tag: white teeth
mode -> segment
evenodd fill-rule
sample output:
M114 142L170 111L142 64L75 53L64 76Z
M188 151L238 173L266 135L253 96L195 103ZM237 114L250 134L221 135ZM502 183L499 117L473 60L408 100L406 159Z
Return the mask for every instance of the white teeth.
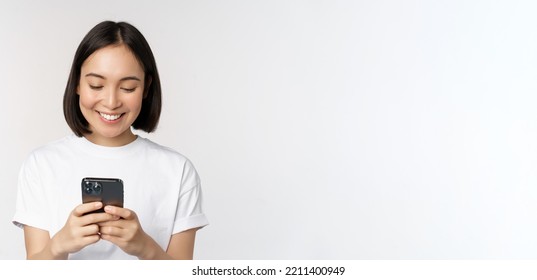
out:
M112 121L117 119L122 115L120 114L116 115L112 115L106 114L99 112L101 116L107 120Z

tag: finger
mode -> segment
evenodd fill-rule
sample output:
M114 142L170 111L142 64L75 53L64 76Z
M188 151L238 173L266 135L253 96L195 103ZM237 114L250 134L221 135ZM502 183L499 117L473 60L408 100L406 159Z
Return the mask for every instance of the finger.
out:
M106 213L91 213L93 214L88 214L80 218L82 226L83 225L98 224L104 222L116 220L116 219L113 215Z
M87 213L92 211L97 210L103 207L103 206L102 202L91 202L89 203L85 203L77 206L72 212L73 215L79 217L80 217Z
M86 236L81 238L82 242L84 245L85 246L98 242L101 238L99 235L89 235L91 236Z
M110 220L102 222L99 222L98 225L102 227L103 226L114 226L119 227L119 225L118 221L121 221L119 216L117 216L111 215L112 218Z
M110 214L118 216L124 219L133 219L137 216L136 215L132 210L125 208L118 207L109 205L108 205L104 207L105 212Z
M121 247L120 245L124 243L122 239L119 237L111 235L105 234L101 234L100 238L104 240L108 241L116 245Z
M105 235L106 236L122 237L124 234L124 230L121 228L110 226L103 226L105 227L100 227L99 231L100 229L101 236Z
M109 221L98 223L99 227L112 227L123 228L123 223L121 221L123 220L112 220L114 221Z
M100 228L97 224L92 224L80 228L80 234L85 237L99 234Z
M131 220L119 219L119 220L103 222L98 224L101 227L113 227L121 229L127 229L135 227L135 223Z

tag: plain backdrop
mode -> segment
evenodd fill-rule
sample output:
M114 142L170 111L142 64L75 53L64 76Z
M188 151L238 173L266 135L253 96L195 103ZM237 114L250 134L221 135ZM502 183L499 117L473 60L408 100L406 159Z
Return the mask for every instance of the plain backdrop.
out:
M0 6L0 158L0 259L21 259L25 257L22 231L11 224L15 204L17 177L21 163L32 149L71 133L63 119L62 98L74 52L83 36L97 23L104 20L127 21L139 28L153 48L161 76L165 104L157 132L141 135L181 152L193 161L203 181L204 209L211 224L197 233L196 259L512 259L537 258L537 1L496 0L414 1L383 0L377 1L298 0L254 1L241 0L205 1L54 1L1 1Z

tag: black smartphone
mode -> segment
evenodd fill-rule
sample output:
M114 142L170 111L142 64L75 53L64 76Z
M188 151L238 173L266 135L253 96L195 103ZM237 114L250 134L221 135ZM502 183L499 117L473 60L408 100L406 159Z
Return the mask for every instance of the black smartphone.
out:
M82 199L83 203L94 202L99 201L103 202L103 208L91 212L89 213L93 213L104 212L104 206L109 205L123 207L123 182L121 179L111 178L83 178L81 183L82 191Z

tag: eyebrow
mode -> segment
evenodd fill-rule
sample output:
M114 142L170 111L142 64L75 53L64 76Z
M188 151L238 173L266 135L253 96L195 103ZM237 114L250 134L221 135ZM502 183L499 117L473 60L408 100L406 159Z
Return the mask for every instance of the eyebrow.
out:
M138 77L134 76L128 76L120 79L120 81L132 80L141 81ZM95 77L106 80L107 79L103 76L95 73L89 73L85 75L85 77L89 77L90 76Z

